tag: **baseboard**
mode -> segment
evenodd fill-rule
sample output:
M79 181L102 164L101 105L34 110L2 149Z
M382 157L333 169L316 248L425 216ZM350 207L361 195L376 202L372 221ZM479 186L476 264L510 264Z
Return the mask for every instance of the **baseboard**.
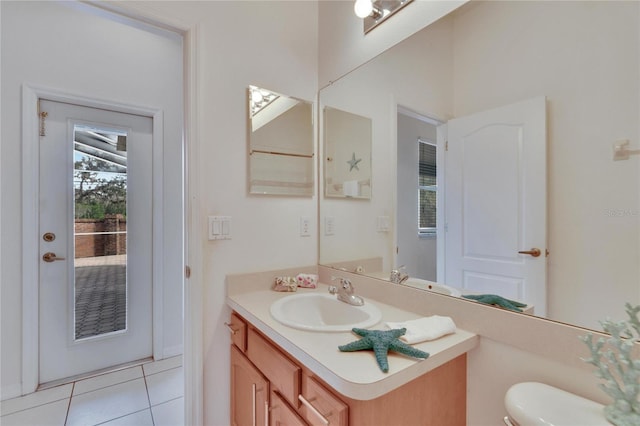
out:
M0 390L0 399L2 401L18 397L22 395L22 388L21 384L11 384L13 385L2 386Z

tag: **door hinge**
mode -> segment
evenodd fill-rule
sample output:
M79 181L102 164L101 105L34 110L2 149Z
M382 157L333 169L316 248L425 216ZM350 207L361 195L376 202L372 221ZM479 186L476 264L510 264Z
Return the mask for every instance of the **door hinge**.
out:
M449 140L445 141L445 151L448 151L448 141Z
M190 266L186 265L185 268L185 278L189 279L191 274L191 271Z
M39 99L38 102L38 106L37 106L39 121L39 135L42 136L46 136L45 124L45 120L48 115L49 114L45 111L41 111L41 103Z

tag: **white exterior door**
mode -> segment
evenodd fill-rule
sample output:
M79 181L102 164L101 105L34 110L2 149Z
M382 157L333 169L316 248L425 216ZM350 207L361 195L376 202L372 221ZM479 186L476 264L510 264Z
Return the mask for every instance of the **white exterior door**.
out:
M40 227L39 314L39 383L45 383L152 356L152 157L153 122L152 118L63 103L41 100L40 110L46 114L40 139L39 218Z
M446 210L445 272L447 284L475 293L490 293L532 304L537 315L546 315L546 99L542 97L452 120L448 124L448 150L446 154L445 206ZM532 254L520 253L533 250Z

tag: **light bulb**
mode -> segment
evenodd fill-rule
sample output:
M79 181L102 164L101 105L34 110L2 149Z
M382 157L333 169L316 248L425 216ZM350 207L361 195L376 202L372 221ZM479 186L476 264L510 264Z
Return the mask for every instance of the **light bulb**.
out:
M257 90L253 90L252 93L252 101L257 104L261 102L262 102L263 98L262 94Z
M356 0L354 7L354 11L356 15L360 18L364 18L370 15L373 11L373 7L372 0Z

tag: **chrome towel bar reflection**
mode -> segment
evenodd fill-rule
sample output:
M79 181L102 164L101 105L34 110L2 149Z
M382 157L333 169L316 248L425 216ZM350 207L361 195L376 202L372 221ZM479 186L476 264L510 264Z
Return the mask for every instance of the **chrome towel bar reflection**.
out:
M290 156L294 157L309 158L313 158L315 154L300 154L288 153L271 151L257 150L250 150L250 156L254 153L270 154L275 155Z

